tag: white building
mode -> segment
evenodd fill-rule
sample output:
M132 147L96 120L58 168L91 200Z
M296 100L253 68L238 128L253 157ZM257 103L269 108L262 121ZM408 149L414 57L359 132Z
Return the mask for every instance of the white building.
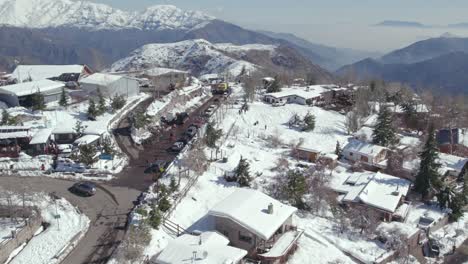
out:
M128 97L135 96L139 94L139 85L137 80L129 77L116 75L107 74L99 73L95 73L85 78L80 81L81 87L84 91L91 95L96 95L98 88L105 97L112 97L118 95L122 95Z
M37 80L51 79L58 80L61 76L73 74L74 76L73 80L68 79L69 75L66 79L60 81L79 81L80 79L92 74L91 70L88 66L84 65L18 65L10 77L15 79L20 83L26 80L39 81Z
M242 263L242 259L247 255L247 251L229 246L229 240L222 235L216 232L205 232L197 236L195 235L185 234L169 242L169 243L165 249L152 259L152 263L161 264L189 264L193 263L214 264L237 264Z
M367 165L381 168L386 166L386 162L388 149L384 147L376 145L355 139L351 139L347 145L343 149L342 154L345 159L354 162L360 162L363 164Z
M281 92L271 93L265 94L264 99L265 102L274 104L277 103L294 103L304 105L312 105L317 103L321 101L323 97L322 98L323 93L327 92L328 90L319 85L313 85L315 86L303 87L283 88Z
M404 203L404 198L408 193L411 185L410 181L378 172L365 172L363 173L354 173L338 184L337 182L331 185L332 189L341 194L338 198L340 202L358 205L364 205L375 209L383 213L384 219L391 220L395 215L403 219L407 216L408 210L407 204Z
M10 107L20 106L30 107L32 104L31 100L34 93L40 92L44 97L44 101L47 103L52 102L59 101L62 90L64 87L64 83L44 79L39 81L26 82L10 85L0 87L0 101L4 102Z

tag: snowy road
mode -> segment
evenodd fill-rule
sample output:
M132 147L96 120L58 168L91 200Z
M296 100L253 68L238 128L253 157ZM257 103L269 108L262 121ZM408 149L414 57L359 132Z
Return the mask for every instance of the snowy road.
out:
M135 201L140 192L136 190L123 187L111 187L103 185L98 191L95 196L87 198L77 196L69 192L68 189L74 183L70 181L36 177L29 178L23 177L0 177L0 186L5 189L20 192L26 187L32 192L55 192L58 196L63 197L86 214L91 221L89 230L77 246L63 262L69 264L94 263L105 263L108 259L122 238L124 233L124 226L126 222L127 216L133 206L133 201Z

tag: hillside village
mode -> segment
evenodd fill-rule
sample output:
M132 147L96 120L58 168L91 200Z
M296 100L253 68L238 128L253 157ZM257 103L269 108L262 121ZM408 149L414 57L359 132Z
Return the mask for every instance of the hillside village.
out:
M187 260L215 263L443 263L468 239L468 217L465 212L468 187L468 136L463 115L449 116L446 108L410 91L403 86L374 81L357 85L317 84L308 76L293 78L285 76L266 77L243 70L237 75L206 74L198 79L183 71L165 68L101 73L80 65L20 65L10 74L3 75L6 84L0 87L0 99L2 103L0 164L3 175L13 177L42 177L73 180L92 187L92 196L104 185L142 188L127 221L127 231L117 252L111 255L109 263L183 263ZM21 259L35 258L35 242L41 235L45 239L53 234L44 232L17 249L10 245L9 263L22 263ZM69 230L74 244L64 238L64 259L91 227L81 224ZM43 217L46 212L31 201L32 210ZM467 111L461 106L452 104L450 110ZM38 255L57 254L55 247ZM9 221L4 227L12 228Z

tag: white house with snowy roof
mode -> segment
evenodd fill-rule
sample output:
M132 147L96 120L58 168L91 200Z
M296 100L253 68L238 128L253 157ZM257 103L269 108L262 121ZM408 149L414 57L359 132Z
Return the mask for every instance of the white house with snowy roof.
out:
M297 248L297 241L303 232L294 227L292 217L297 210L296 208L282 203L259 191L248 189L239 189L225 199L210 210L208 215L214 219L215 226L215 230L221 233L228 238L232 246L246 250L249 256L274 263L287 258Z
M108 74L100 73L95 73L85 78L80 81L81 88L87 93L92 96L96 96L98 88L104 97L112 97L117 95L121 95L126 97L130 97L138 95L140 91L139 88L139 84L136 79L125 76Z
M354 173L345 178L341 183L337 184L336 182L330 187L340 194L339 198L338 198L341 203L359 206L363 205L369 208L372 208L380 212L383 219L390 221L394 218L398 218L404 220L407 215L409 208L407 203L404 203L404 199L408 193L411 185L410 181L378 172L365 172L361 173Z
M10 107L20 106L29 107L32 105L32 96L38 92L42 94L46 103L59 101L62 90L65 87L63 83L44 79L41 80L28 82L19 83L0 87L0 101L4 102Z
M245 250L229 246L229 240L224 236L217 232L208 231L197 235L185 234L169 242L168 244L159 254L152 258L152 263L161 264L190 264L194 263L215 264L240 264L247 253Z
M319 85L313 85L315 86L301 87L284 88L279 92L265 94L264 99L265 102L274 104L277 103L294 103L304 105L312 105L318 103L323 99L322 94L329 90Z
M353 162L359 162L365 165L378 168L385 168L386 166L387 154L389 150L387 148L377 145L372 144L367 142L355 139L350 139L349 143L343 148L342 153L343 157L347 160Z
M80 79L92 74L92 70L88 66L84 65L18 65L10 77L17 80L17 82L21 83L25 81L35 81L49 79L54 80L65 81L79 81Z

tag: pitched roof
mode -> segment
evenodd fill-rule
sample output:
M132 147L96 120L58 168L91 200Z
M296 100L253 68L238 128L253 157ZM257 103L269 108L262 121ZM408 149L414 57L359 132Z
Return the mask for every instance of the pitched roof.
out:
M49 128L44 128L46 129L41 129L36 132L29 143L31 145L38 144L42 144L47 143L47 142L51 135L53 130Z
M269 93L264 96L271 96L277 98L281 98L291 96L298 96L307 99L313 98L321 96L321 94L327 91L329 91L328 90L319 85L313 85L315 86L303 87L283 88L282 91L274 93Z
M100 73L95 73L83 79L79 82L83 83L88 84L100 85L105 86L110 84L123 78L125 78L124 76L108 74Z
M263 239L267 240L282 226L287 219L297 211L297 209L291 206L284 204L259 191L248 189L239 189L229 196L210 210L208 214L212 216L227 218L237 223ZM268 208L269 204L273 204L273 214L268 214Z
M205 232L198 236L185 234L169 242L167 246L156 258L155 262L158 264L185 264L197 263L212 264L230 264L237 263L247 255L247 251L233 247L228 246L229 242L227 238L216 232Z
M0 87L0 92L2 91L5 93L13 94L17 96L25 96L33 94L39 91L46 94L49 92L57 90L65 86L63 83L53 81L45 79L41 80L29 82L26 82L10 85Z
M379 153L384 150L388 149L382 146L376 145L362 141L353 139L349 141L349 143L344 147L343 151L352 151L360 153L366 155L375 155Z
M82 73L84 66L82 65L18 65L11 76L19 81L27 80L30 76L33 81L46 79L50 78L57 77L65 73Z

